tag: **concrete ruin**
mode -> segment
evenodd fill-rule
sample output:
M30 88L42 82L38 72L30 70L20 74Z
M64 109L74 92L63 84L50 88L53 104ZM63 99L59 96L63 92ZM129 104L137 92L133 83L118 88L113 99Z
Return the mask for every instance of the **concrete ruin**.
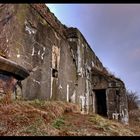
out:
M49 9L45 4L0 4L0 57L0 91L2 95L4 92L4 82L7 82L6 78L11 79L11 76L16 81L12 87L13 95L15 91L19 96L22 95L22 98L29 100L35 99L54 100L59 100L76 103L81 107L81 113L96 113L112 119L116 119L128 124L128 114L127 99L125 91L125 85L123 81L110 74L103 65L90 46L80 31L76 28L69 28L62 24ZM19 85L20 90L17 91L16 85Z

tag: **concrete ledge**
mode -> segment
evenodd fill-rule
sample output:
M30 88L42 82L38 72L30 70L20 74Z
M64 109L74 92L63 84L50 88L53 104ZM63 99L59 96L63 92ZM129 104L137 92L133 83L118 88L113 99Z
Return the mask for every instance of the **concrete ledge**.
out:
M6 59L0 56L0 72L1 70L4 74L5 72L10 74L14 76L19 80L23 80L27 77L29 76L29 71L27 70L23 67L12 61L8 59Z

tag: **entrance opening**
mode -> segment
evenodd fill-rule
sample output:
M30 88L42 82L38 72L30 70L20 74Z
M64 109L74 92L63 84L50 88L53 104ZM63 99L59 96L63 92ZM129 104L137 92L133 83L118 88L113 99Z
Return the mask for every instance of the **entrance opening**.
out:
M104 89L100 89L102 90L94 90L95 94L95 112L100 115L107 117L107 112L106 97L106 90Z

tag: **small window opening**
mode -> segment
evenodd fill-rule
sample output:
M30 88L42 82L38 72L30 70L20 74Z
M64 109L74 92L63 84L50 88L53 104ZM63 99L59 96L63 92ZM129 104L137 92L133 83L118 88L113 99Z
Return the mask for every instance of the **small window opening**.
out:
M119 90L116 90L116 95L119 96L120 96L120 94Z
M52 77L57 78L58 78L58 70L56 69L52 69Z
M75 64L76 61L73 57L73 61Z

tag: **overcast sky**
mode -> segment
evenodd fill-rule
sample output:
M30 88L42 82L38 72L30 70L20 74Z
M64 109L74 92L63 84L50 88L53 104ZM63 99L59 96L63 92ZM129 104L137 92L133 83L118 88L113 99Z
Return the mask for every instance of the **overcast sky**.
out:
M124 81L127 89L137 92L140 96L140 4L47 4L50 9L56 16L61 22L69 27L77 27L82 33L93 50L99 58L105 67L106 67L113 73Z

